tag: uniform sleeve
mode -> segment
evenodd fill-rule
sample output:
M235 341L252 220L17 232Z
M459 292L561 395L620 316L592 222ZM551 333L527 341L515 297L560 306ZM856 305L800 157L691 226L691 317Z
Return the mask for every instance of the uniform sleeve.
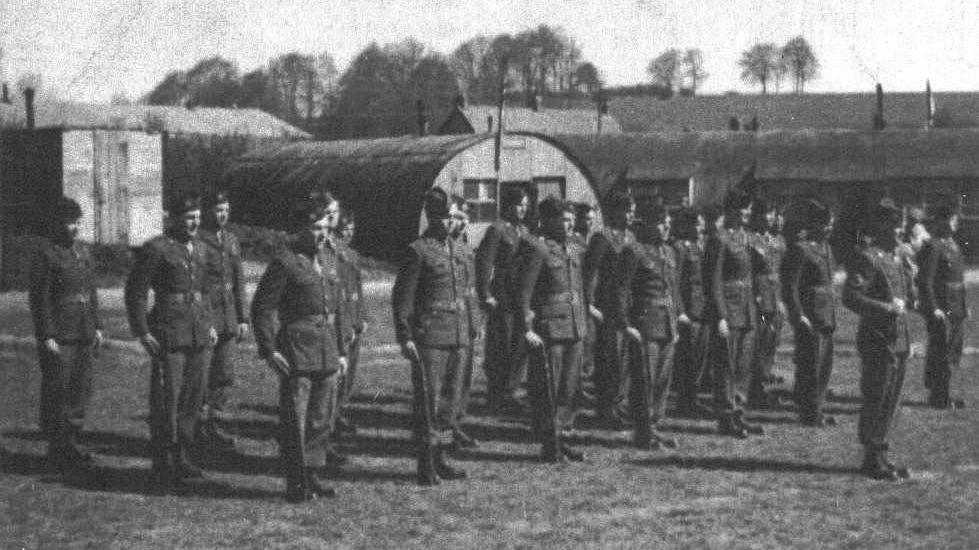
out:
M412 321L415 314L415 298L422 265L421 256L414 247L410 247L406 262L402 265L392 290L392 306L396 339L399 344L403 344L408 341L413 340Z
M870 292L874 279L878 276L877 271L871 260L862 254L858 254L853 263L852 269L848 272L843 294L843 304L860 316L880 316L892 314L891 303L878 300L870 296Z
M714 236L710 242L710 250L709 254L712 259L712 268L710 282L710 290L709 294L718 313L718 319L726 319L728 315L727 305L724 298L723 279L726 255L723 249L723 243L720 237Z
M629 327L629 305L631 301L632 285L638 263L637 255L631 246L626 246L620 256L615 271L615 290L614 311L609 313L615 326L621 329Z
M482 240L476 250L475 257L476 285L477 295L481 303L491 296L490 284L493 274L493 270L501 236L499 228L495 225L490 225L487 229Z
M937 276L938 266L940 255L936 246L929 241L926 241L920 251L918 257L921 269L918 275L917 282L918 297L921 303L921 310L925 315L930 317L933 311L938 308L935 290L935 281Z
M147 318L148 292L152 285L153 276L157 270L161 257L159 249L151 243L147 243L137 250L134 265L127 279L124 294L131 332L138 338L148 333L149 329Z
M232 233L234 246L238 252L234 257L232 269L232 281L236 312L239 323L249 323L249 312L246 303L246 288L244 278L243 260L241 256L241 248L236 236L235 238Z
M805 256L800 244L794 243L789 249L782 264L780 276L782 289L782 299L786 306L788 313L788 319L790 323L797 324L804 313L802 308L800 288Z
M52 289L51 290L52 278L50 272L50 260L46 246L40 246L33 257L31 268L31 283L29 293L29 302L34 321L36 338L39 342L55 337Z
M285 266L282 259L277 258L270 263L260 280L252 301L251 314L253 329L259 356L267 360L276 350L275 328L278 318L279 305L288 283L288 278Z
M521 242L517 258L518 262L517 293L517 302L520 314L517 321L522 331L526 332L531 329L535 315L531 307L531 302L544 259L544 254L535 243L525 240Z
M597 287L599 275L604 257L609 248L610 243L603 233L596 233L590 240L585 256L583 268L583 276L586 304L595 304L595 294Z

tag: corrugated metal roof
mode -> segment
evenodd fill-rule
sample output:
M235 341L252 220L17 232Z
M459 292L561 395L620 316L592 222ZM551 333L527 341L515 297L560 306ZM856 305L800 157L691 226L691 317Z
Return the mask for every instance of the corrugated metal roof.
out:
M872 129L873 114L876 110L876 95L872 93L851 93L847 94L738 94L719 96L701 96L663 100L652 97L613 97L609 103L609 110L626 132L718 131L727 129L729 120L733 115L745 123L757 116L761 130L843 129L866 130ZM884 116L889 129L904 128L925 128L927 114L926 94L906 92L885 93L884 102ZM960 125L979 125L979 92L936 92L933 96L937 110L944 110Z
M512 132L519 131L540 133L549 135L564 134L596 134L598 118L596 111L580 109L540 109L536 111L528 108L512 107L504 107L504 131ZM486 131L488 117L492 116L495 122L499 109L495 106L477 105L461 108L462 113L477 133ZM601 134L621 133L622 129L616 119L608 115L602 115Z
M35 126L39 128L90 129L110 129L152 131L165 131L173 133L262 136L271 137L310 138L309 134L259 109L187 108L170 106L126 105L112 105L69 102L39 102L35 111ZM26 123L26 116L22 105L0 105L0 128L23 128Z
M979 129L951 130L858 131L724 132L625 133L605 136L555 135L555 140L564 144L568 152L582 162L600 195L604 195L623 179L669 180L695 177L708 182L709 192L702 199L711 199L737 180L748 165L755 164L757 178L770 181L793 180L828 182L870 182L888 179L979 178Z

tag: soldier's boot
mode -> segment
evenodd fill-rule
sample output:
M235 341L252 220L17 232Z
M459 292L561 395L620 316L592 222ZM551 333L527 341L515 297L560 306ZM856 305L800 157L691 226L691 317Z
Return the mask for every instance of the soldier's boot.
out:
M184 489L186 485L182 478L176 472L176 463L175 456L172 452L172 446L164 445L154 445L152 460L153 463L150 480L150 492L157 495L169 495L177 493Z
M359 428L345 415L339 414L336 420L334 430L334 434L341 436L355 436Z
M860 469L861 473L874 480L887 481L896 481L900 478L893 469L888 468L884 461L882 450L878 447L871 445L866 445L863 462Z
M763 435L764 431L763 427L759 425L750 423L744 420L743 411L738 410L734 415L734 421L747 433L753 435Z
M419 485L426 486L431 486L438 485L440 482L435 463L435 452L431 444L419 444L419 449L417 463L417 481Z
M736 422L733 413L723 413L718 421L718 431L720 435L729 436L739 439L746 439L748 436L748 432L740 423Z
M568 458L563 451L562 446L556 441L551 442L545 442L542 446L540 457L541 457L542 462L556 464L566 463Z
M222 430L219 425L215 417L211 417L206 423L202 424L200 435L200 443L204 450L214 453L233 453L235 450L235 441L234 437Z
M460 428L457 427L453 429L452 433L453 443L456 448L461 449L470 449L479 447L479 442Z
M888 455L888 447L886 444L879 449L880 461L884 467L894 472L900 479L909 479L911 474L909 468L903 465L897 465L889 460Z
M671 449L676 449L679 445L677 439L664 433L658 429L658 427L654 424L650 431L651 437L658 442L659 445Z
M453 467L447 463L443 455L442 449L440 448L434 452L434 465L437 476L442 479L447 480L455 480L467 478L467 473L463 470Z
M315 497L305 480L287 480L287 483L285 495L285 500L291 503L300 503L315 499Z
M714 418L715 415L714 410L700 403L695 396L678 395L676 401L676 406L673 412L675 416L694 419L709 418Z
M311 468L304 468L304 485L310 495L314 498L334 498L336 495L335 488L325 485L322 481Z
M192 463L188 455L187 450L185 445L179 444L173 447L172 452L174 458L172 472L179 479L185 480L188 479L204 479L203 471Z
M584 454L580 451L573 448L566 443L562 441L559 445L561 453L566 460L573 462L584 462Z

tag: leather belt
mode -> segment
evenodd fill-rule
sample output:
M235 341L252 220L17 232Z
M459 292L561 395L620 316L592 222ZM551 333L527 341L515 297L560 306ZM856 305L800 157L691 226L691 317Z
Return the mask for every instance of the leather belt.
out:
M727 280L723 282L723 286L749 287L753 284L749 281L739 279L737 280Z
M305 321L320 325L324 323L328 325L334 325L336 318L334 313L328 314L314 314L294 317L290 317L282 319L282 324L287 325Z
M426 303L422 309L425 311L455 311L464 310L466 305L466 301L463 297L454 301L448 300L437 300Z
M163 295L164 302L169 303L187 304L202 301L202 295L200 291L192 291L194 292L180 293L169 293Z
M575 293L571 292L565 292L561 293L547 296L543 303L549 304L562 303L576 303L580 300Z
M90 298L88 295L80 293L72 293L61 297L57 300L60 305L75 304L89 304Z

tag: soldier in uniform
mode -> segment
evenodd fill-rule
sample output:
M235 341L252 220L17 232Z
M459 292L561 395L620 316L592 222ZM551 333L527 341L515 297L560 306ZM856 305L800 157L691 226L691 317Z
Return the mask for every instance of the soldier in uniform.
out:
M476 288L479 299L487 315L487 324L483 368L487 381L487 393L490 408L495 411L522 414L527 409L519 397L519 390L525 374L520 334L514 330L517 314L514 297L514 260L520 241L529 235L525 222L529 204L526 192L521 188L509 187L501 191L501 220L489 226L475 253L476 277Z
M589 408L594 407L596 400L593 391L593 380L595 360L595 350L597 326L594 317L589 316L588 323L588 329L583 348L581 387L578 393L584 407ZM586 251L593 235L596 215L594 207L590 204L582 202L575 205L576 220L574 233L576 242Z
M322 485L314 470L326 465L328 442L333 426L339 380L347 367L340 293L342 270L337 245L329 238L339 219L339 203L326 193L314 192L303 204L302 221L306 224L289 248L280 253L267 267L253 296L252 317L259 354L279 377L280 454L284 464L287 500L294 503L334 495L334 489Z
M344 310L342 317L345 321L341 328L342 336L347 344L347 371L340 380L335 427L337 435L355 435L357 431L356 425L343 411L353 393L359 361L359 353L363 336L368 327L363 302L363 290L361 257L351 245L355 229L355 219L352 212L346 211L341 214L334 241L338 245L341 270L341 293Z
M677 286L676 260L673 249L665 242L669 235L670 217L660 210L656 220L635 223L637 242L627 246L622 252L616 280L617 304L613 317L614 321L627 336L630 347L627 355L630 369L629 403L635 427L634 443L640 448L653 449L661 445L673 448L677 445L676 440L661 433L657 426L664 417L673 370L674 345L679 336L678 327L681 317L686 325L690 322L683 310Z
M799 409L800 422L805 426L816 427L835 424L835 418L823 414L822 409L833 367L836 297L833 285L833 277L836 267L835 259L828 241L833 223L831 211L813 198L794 205L788 213L787 226L797 228L801 234L789 247L781 270L782 296L787 308L787 315L795 336L795 355L796 369L794 395Z
M778 213L775 207L766 207L765 201L757 200L754 209L749 233L755 261L753 266L755 297L757 308L757 324L753 349L752 370L746 407L757 410L771 409L777 400L765 392L765 386L772 383L775 358L785 314L785 309L780 286L781 265L786 252L786 242L779 233L778 222Z
M462 367L462 371L459 376L462 385L458 398L457 412L453 420L452 433L454 444L457 448L475 448L479 446L478 441L465 432L462 427L462 423L466 415L471 396L472 382L474 371L474 362L477 340L481 337L482 315L475 315L476 330L472 331L472 338L468 360ZM451 212L452 222L450 237L456 240L460 246L464 246L470 258L467 266L474 265L474 251L469 245L468 227L469 221L469 205L463 198L457 195L452 196L453 208ZM443 388L449 388L454 387L454 380L446 379L443 383ZM474 268L467 273L466 277L474 276Z
M229 411L231 392L234 382L234 344L240 343L248 331L248 311L245 304L245 289L242 263L241 248L235 235L227 226L230 216L230 203L226 191L219 191L211 197L209 212L213 231L201 231L201 240L208 250L207 287L219 339L212 352L207 384L202 442L216 450L231 451L234 447L234 440L219 427L218 421L231 419Z
M622 429L626 427L628 414L623 408L628 386L628 372L626 363L622 360L624 343L622 334L610 320L606 323L605 316L611 317L615 307L615 271L620 264L622 251L636 240L630 228L635 216L635 202L629 194L615 192L609 199L610 214L607 225L591 238L585 257L584 274L586 297L590 312L597 322L597 333L594 377L598 396L598 416L609 429Z
M673 217L672 231L674 236L673 246L676 260L679 298L678 310L685 312L686 321L678 324L679 338L675 346L674 360L677 400L677 413L682 416L698 417L712 414L698 403L697 396L701 382L709 363L709 328L706 323L709 304L705 295L704 244L705 218L694 209L687 207L677 212Z
M718 340L714 362L714 388L715 408L721 434L745 439L749 433L762 434L762 427L746 423L739 403L744 402L751 373L751 348L757 313L753 287L752 255L749 236L744 227L750 219L752 208L752 196L735 188L724 199L723 227L708 245L708 255L711 259L712 277L710 288L710 297L717 312L716 333Z
M958 369L963 350L964 323L968 315L964 282L964 263L962 253L955 239L959 217L956 203L934 205L929 213L932 237L923 243L918 254L918 264L921 270L917 279L920 302L920 309L926 320L928 337L926 354L925 385L929 390L929 403L932 407L942 409L964 407L964 401L950 397L950 379L953 372Z
M98 298L94 277L94 265L89 248L76 241L82 211L78 204L69 198L60 197L55 201L52 223L55 232L39 248L32 264L29 300L34 323L41 370L41 428L48 441L48 460L61 471L91 465L93 456L78 443L78 436L82 429L87 406L92 394L92 373L93 353L102 343Z
M571 429L575 418L575 399L579 384L583 341L587 328L582 275L582 250L571 238L574 221L573 206L557 197L549 196L539 206L541 221L540 234L535 238L522 241L519 254L518 301L521 313L521 328L530 350L529 373L535 430L542 443L542 459L547 462L582 461L584 456L565 443L562 433Z
M436 485L442 479L460 479L466 477L466 473L449 465L444 456L444 449L452 444L452 427L458 416L462 384L460 374L467 364L472 342L475 337L478 308L475 298L472 261L468 247L451 237L452 222L450 197L442 189L434 188L425 193L425 213L429 223L422 236L410 245L407 261L401 267L392 292L392 303L396 336L404 357L410 361L412 369L414 436L417 447L417 478L420 485Z
M165 233L148 241L138 250L125 289L125 299L131 330L152 359L150 402L151 439L154 481L158 490L164 493L180 487L185 479L202 477L201 471L190 462L188 455L201 419L211 350L218 338L209 301L205 300L207 259L206 245L198 238L201 216L200 199L195 193L177 197L169 206L170 226ZM154 308L147 314L148 292L151 288L154 293Z
M900 394L904 379L906 363L911 348L908 312L908 305L913 301L911 272L897 250L902 211L889 199L883 199L870 212L867 233L870 239L868 246L858 251L848 269L843 298L844 305L860 316L857 334L857 348L861 358L862 368L860 385L863 401L859 419L859 439L865 451L861 472L872 478L891 481L907 476L907 469L894 466L887 458L888 437L900 400Z

